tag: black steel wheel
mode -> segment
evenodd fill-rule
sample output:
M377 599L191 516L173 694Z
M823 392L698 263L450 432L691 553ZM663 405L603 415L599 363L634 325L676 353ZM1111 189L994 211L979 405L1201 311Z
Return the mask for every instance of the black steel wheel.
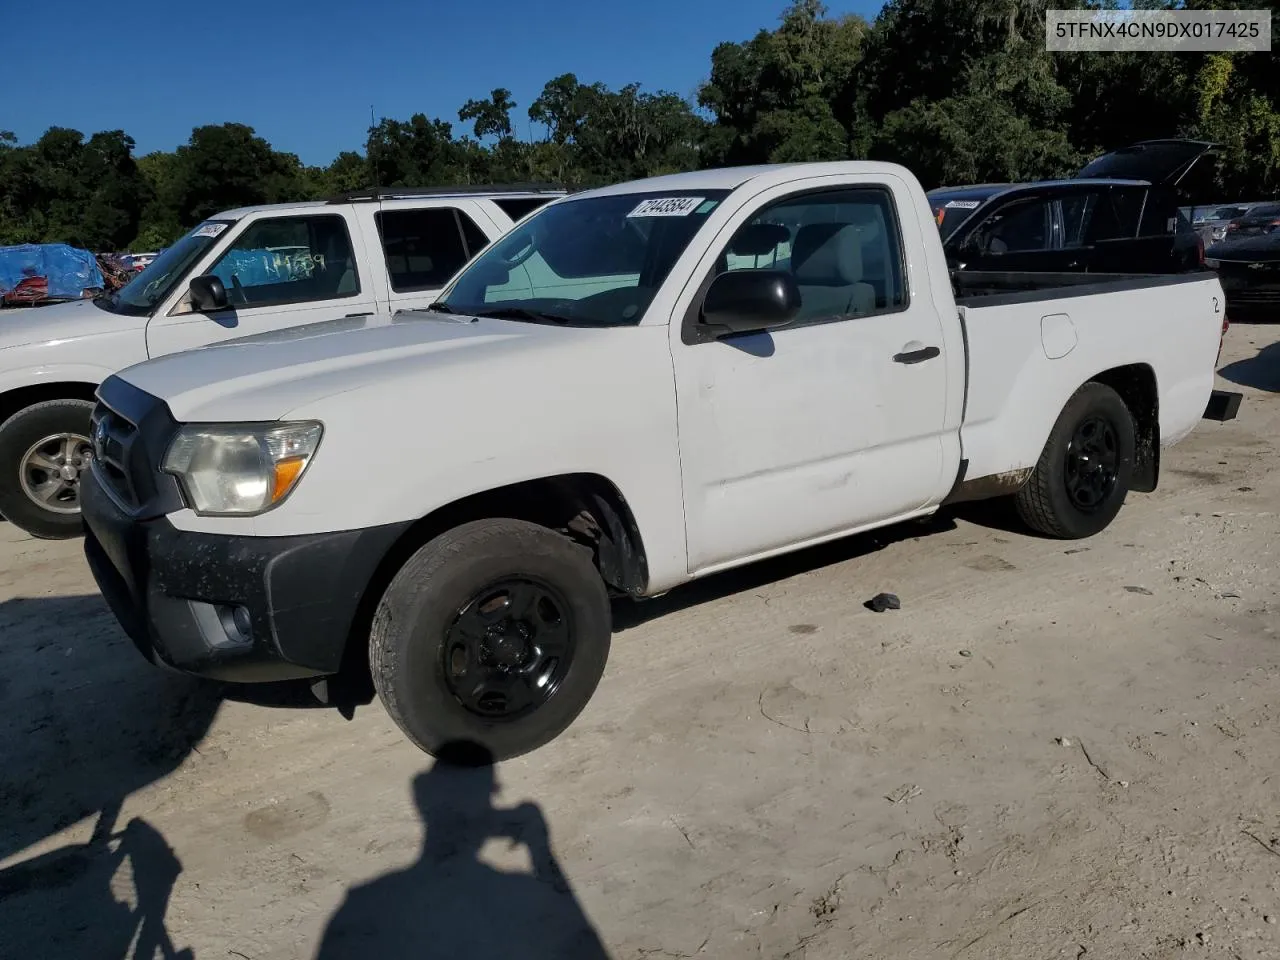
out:
M1135 426L1132 414L1120 395L1108 385L1090 382L1081 387L1068 401L1054 426L1033 473L1015 498L1019 515L1028 526L1044 535L1062 539L1077 539L1092 536L1108 526L1117 515L1127 495L1133 471L1135 452Z
M1064 463L1064 479L1069 497L1076 508L1085 513L1093 513L1105 507L1115 489L1119 474L1120 456L1117 429L1106 416L1089 416L1077 425L1067 448Z
M468 743L472 755L501 760L531 751L553 740L573 722L595 692L607 661L612 629L609 598L589 550L550 529L522 521L493 519L464 524L431 540L411 556L389 584L375 612L370 638L370 664L374 685L388 713L417 746L447 762L467 762L455 746Z
M549 702L561 688L573 658L575 629L571 607L556 588L528 577L516 577L484 586L457 611L441 648L444 682L461 705L478 717L507 722L516 721Z

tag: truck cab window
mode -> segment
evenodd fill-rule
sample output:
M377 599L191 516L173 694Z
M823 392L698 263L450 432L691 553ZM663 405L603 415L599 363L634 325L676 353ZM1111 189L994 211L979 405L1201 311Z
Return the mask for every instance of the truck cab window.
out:
M361 289L345 220L339 215L323 215L262 219L248 226L208 273L221 279L233 307L249 307L328 300L356 295Z
M791 272L801 293L801 308L795 324L869 315L902 309L906 302L901 246L890 194L880 188L861 188L798 196L766 208L737 230L721 257L718 271L769 269Z

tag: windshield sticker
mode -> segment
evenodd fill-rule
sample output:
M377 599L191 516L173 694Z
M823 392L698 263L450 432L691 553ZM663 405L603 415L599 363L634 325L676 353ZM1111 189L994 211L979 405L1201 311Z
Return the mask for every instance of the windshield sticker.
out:
M696 209L693 213L700 215L708 214L718 205L719 201L715 200L707 200Z
M686 216L693 212L704 201L704 197L669 197L648 199L639 203L627 216L631 218Z
M206 223L200 226L192 235L197 238L206 237L215 238L225 231L228 225L224 223L213 223Z
M955 200L949 201L946 205L947 208L963 209L975 209L980 205L980 201L972 201Z

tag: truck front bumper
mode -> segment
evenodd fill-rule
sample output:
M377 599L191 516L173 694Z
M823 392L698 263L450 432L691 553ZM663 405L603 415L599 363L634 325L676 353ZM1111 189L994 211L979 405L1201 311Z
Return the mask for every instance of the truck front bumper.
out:
M97 584L122 627L147 659L184 672L230 682L262 682L327 676L339 672L353 623L378 566L408 524L297 537L258 537L206 534L178 530L164 517L138 521L117 505L90 470L81 478L81 506L86 530L84 550Z

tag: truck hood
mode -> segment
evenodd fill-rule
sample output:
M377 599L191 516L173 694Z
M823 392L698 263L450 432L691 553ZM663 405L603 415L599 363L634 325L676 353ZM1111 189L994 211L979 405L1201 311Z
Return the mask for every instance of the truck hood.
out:
M136 317L117 314L101 309L88 299L47 306L0 311L0 350L37 343L73 341L110 333L117 333L124 329L145 327L147 317Z
M183 422L274 421L307 402L373 385L384 387L400 379L421 380L439 366L475 362L477 389L483 389L483 378L517 355L520 363L535 362L531 355L575 339L600 336L604 331L415 311L329 321L220 343L147 361L124 370L118 375L143 390L166 401L174 417Z

